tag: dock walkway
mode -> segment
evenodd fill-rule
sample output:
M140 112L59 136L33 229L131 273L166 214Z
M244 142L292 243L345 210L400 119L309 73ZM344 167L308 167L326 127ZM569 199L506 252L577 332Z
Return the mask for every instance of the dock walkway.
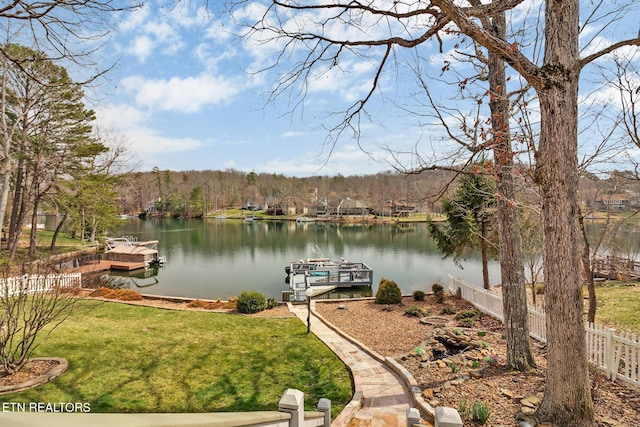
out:
M86 264L82 266L71 269L69 272L87 274L103 272L112 270L130 271L145 268L146 264L145 262L128 262L109 260L100 260L96 262Z
M362 394L362 406L350 403L332 423L332 427L387 427L406 426L406 413L412 400L411 395L400 378L387 367L358 346L329 327L320 319L314 315L311 321L311 331L331 349L350 369L353 375L356 395ZM301 304L295 305L288 303L289 309L301 320L306 324L307 314L307 304ZM312 314L315 310L315 301L311 301Z

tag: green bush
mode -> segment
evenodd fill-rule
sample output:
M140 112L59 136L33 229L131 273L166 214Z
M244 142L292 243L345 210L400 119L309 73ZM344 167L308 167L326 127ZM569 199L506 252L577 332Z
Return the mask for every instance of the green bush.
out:
M434 295L434 297L437 303L443 303L444 301L445 296L444 291L444 287L440 284L436 282L432 284L432 291Z
M460 320L470 318L472 319L478 317L480 313L478 310L474 309L470 309L466 310L463 310L457 313L455 317L455 320Z
M404 315L408 316L409 317L423 317L425 316L425 312L417 306L412 306L414 307L409 308L404 311Z
M266 302L266 308L268 309L272 309L277 307L278 305L278 301L274 298L268 298Z
M384 278L382 278L379 285L378 290L376 294L375 301L378 304L399 304L401 301L401 291L398 285L394 281Z
M266 298L261 293L252 291L243 291L238 298L237 303L237 310L242 313L249 314L258 312L262 311L266 308L267 304Z
M463 318L465 319L461 319L458 324L459 324L460 327L471 328L472 328L475 326L475 322L474 318Z
M471 413L472 421L476 422L480 424L485 424L490 416L490 411L488 407L485 403L476 401L472 404L471 409Z
M423 301L426 293L420 290L417 290L413 292L413 299L416 301Z

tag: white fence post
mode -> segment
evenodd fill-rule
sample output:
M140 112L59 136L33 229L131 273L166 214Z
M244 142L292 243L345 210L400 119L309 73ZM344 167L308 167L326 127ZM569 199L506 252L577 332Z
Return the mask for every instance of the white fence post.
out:
M622 332L618 335L614 329L595 324L589 324L585 327L585 331L590 363L604 370L608 378L613 381L619 379L636 386L640 386L640 338L635 334ZM502 296L490 292L468 283L461 279L448 275L449 291L461 289L463 298L485 313L492 315L504 321L501 304ZM546 317L543 309L528 305L528 312L530 336L546 343ZM622 362L624 369L619 370Z
M23 292L30 293L50 290L53 286L57 285L61 287L81 287L81 273L74 273L72 274L48 275L44 276L40 275L26 275L15 277L11 277L0 279L0 296L12 296Z
M287 389L280 400L278 406L278 410L281 412L285 412L291 414L290 427L302 427L304 422L304 394L302 391L295 389Z
M324 415L324 422L323 427L330 427L331 425L331 400L329 399L324 398L320 398L318 402L318 406L317 407L318 411L323 413Z
M406 412L407 422L407 427L412 427L415 425L420 425L420 414L417 408L408 408Z
M604 359L603 361L606 365L606 369L607 375L610 380L615 381L617 374L617 368L618 366L616 352L616 347L613 342L613 337L616 331L610 328L606 328L605 331Z

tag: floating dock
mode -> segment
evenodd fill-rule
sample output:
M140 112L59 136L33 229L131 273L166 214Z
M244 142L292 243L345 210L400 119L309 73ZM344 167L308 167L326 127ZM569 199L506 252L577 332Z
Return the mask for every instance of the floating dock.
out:
M70 272L87 274L94 273L104 272L112 270L129 271L140 269L143 269L148 265L144 262L125 262L110 260L101 260L94 263L90 263L73 269Z
M288 281L290 290L287 293L289 301L296 302L302 302L307 300L306 289L310 288L314 291L312 297L330 292L339 288L349 288L357 286L366 286L371 287L373 283L373 270L363 262L344 262L330 263L325 260L318 262L314 261L312 262L305 262L303 261L291 263L287 270L288 274Z

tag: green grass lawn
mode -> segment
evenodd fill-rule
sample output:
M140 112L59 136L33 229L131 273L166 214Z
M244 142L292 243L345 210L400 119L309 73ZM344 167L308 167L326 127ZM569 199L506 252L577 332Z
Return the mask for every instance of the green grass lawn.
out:
M640 331L640 286L629 286L617 284L613 282L604 286L595 286L597 302L596 317L596 322L613 328L634 331Z
M306 410L314 409L320 397L332 400L332 415L336 416L351 398L351 382L348 370L326 346L312 334L307 335L305 325L296 318L274 319L189 311L175 311L83 300L70 319L61 325L38 349L36 356L55 356L67 358L70 370L48 384L21 393L0 396L0 402L89 402L92 412L200 412L276 410L280 396L288 387L304 391Z

